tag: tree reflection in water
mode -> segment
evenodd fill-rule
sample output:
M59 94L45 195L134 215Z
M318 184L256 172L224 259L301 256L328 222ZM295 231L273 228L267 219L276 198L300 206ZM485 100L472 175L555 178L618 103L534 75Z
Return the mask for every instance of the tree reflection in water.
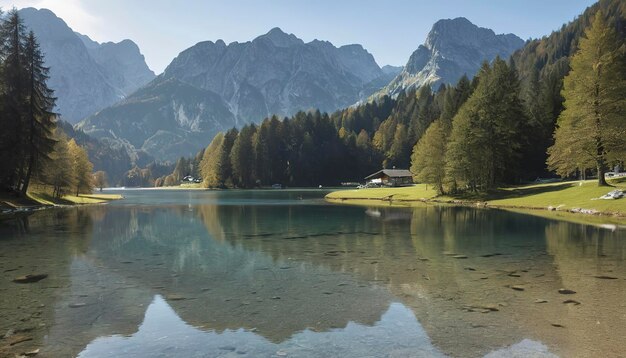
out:
M433 355L478 356L507 347L547 355L547 350L563 355L619 355L626 327L623 316L626 282L624 235L620 232L493 210L437 206L410 208L336 206L322 202L320 192L275 191L265 192L129 193L126 201L104 206L36 213L15 224L0 226L2 251L19 253L1 263L4 269L21 266L25 274L44 269L51 277L20 291L19 287L2 284L3 293L13 294L39 311L46 328L37 328L33 345L52 355L76 355L89 344L84 356L96 356L105 349L152 349L155 353L191 347L229 353L219 347L231 346L250 352L298 351L304 347L331 354L324 349L353 350L391 347ZM2 303L6 329L13 328L23 315L16 301ZM564 304L558 288L574 289L580 305ZM169 338L147 344L158 333ZM7 283L17 272L4 272ZM402 323L402 332L397 332L393 322ZM162 332L151 328L161 320ZM199 341L184 341L182 333ZM522 286L524 291L511 290L512 285ZM538 299L549 301L543 304L534 303ZM532 342L543 341L547 348ZM337 339L348 339L342 346Z

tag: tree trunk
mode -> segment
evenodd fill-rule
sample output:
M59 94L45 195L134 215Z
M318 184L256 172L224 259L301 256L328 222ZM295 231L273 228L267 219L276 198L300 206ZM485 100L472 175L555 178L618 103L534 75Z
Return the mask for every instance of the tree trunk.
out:
M606 169L607 165L605 155L604 141L603 140L601 127L603 123L600 110L599 109L599 105L600 89L598 84L596 82L595 89L595 94L594 92L595 99L593 103L595 115L595 125L596 156L596 160L598 175L598 186L608 186L605 176ZM599 69L602 67L598 67Z
M606 181L605 174L607 166L605 155L604 146L602 141L599 136L596 139L596 148L597 152L596 156L596 160L598 176L598 186L608 186Z
M27 173L22 187L22 196L26 196L30 182L34 165L35 165L35 158L34 153L30 156Z
M597 166L598 176L598 186L609 186L607 182L606 183L605 172L606 172L604 163L603 161L601 162L599 161Z

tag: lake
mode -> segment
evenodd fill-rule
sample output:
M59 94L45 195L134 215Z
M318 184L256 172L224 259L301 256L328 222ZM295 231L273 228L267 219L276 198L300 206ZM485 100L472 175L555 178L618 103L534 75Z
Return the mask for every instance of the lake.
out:
M432 205L414 208L349 206L326 203L323 198L327 190L287 190L244 191L120 190L126 199L104 205L51 209L0 221L0 338L0 356L39 350L39 357L357 357L555 357L617 357L626 355L626 231L557 221L499 210ZM29 274L48 274L46 278L34 283L13 283L13 278ZM576 292L569 294L559 293L560 288Z

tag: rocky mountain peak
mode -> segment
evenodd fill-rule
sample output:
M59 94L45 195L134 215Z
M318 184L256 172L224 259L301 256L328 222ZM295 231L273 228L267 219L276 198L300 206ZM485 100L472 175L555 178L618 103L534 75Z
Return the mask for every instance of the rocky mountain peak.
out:
M458 46L465 48L491 47L496 48L505 48L508 46L515 46L516 49L523 45L523 41L513 34L503 35L496 35L494 31L490 29L480 27L472 23L467 19L462 17L451 19L443 19L436 22L429 33L425 42L424 46L431 50L442 49Z
M135 147L157 157L171 159L187 151L185 155L191 155L201 148L199 144L221 131L250 122L259 122L271 115L287 116L313 108L328 112L347 107L367 97L390 82L392 77L382 71L371 54L360 45L353 44L338 47L327 41L316 40L306 43L292 34L287 34L279 28L275 28L251 41L226 44L221 40L200 42L182 52L168 65L163 74L119 104L101 111L79 124L88 134L112 140L125 139ZM164 83L178 83L176 87L159 85ZM157 97L159 101L148 100Z
M257 37L256 41L262 39L267 39L271 41L276 47L290 47L296 45L301 45L305 43L293 34L288 34L278 27L273 27L269 32L264 35Z
M436 86L440 83L455 84L464 74L470 77L475 75L484 61L491 61L497 57L508 58L511 54L524 45L524 41L513 34L495 34L493 30L477 26L464 17L452 19L443 19L436 22L427 36L426 41L413 52L403 70L380 94L396 95L401 91L426 85Z
M54 39L60 41L75 41L76 39L73 32L63 19L59 18L51 11L47 9L37 9L31 7L27 8L19 9L19 13L29 30L33 30L35 32L40 43L47 41L49 39Z
M56 110L67 122L74 123L99 110L114 103L154 78L154 74L148 67L136 44L128 39L118 43L100 44L87 36L76 33L60 18L48 9L25 8L18 11L26 27L34 32L45 55L46 66L50 67L50 77L48 84L55 92L57 103Z

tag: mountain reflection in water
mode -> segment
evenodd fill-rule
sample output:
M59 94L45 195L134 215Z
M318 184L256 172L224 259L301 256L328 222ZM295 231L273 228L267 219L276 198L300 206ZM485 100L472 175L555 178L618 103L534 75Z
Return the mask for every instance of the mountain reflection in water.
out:
M146 311L145 317L137 332L128 337L118 336L98 338L88 345L78 357L106 357L112 352L118 352L128 356L157 356L163 354L180 357L198 357L230 355L257 357L274 356L363 357L368 356L377 357L391 355L401 357L413 356L426 357L443 357L430 343L428 337L415 318L411 311L399 303L392 303L377 323L366 325L350 322L344 327L322 332L318 332L308 329L298 332L280 342L273 342L252 331L243 329L216 331L205 331L185 323L163 297L157 295Z
M281 356L451 356L458 357L526 355L551 356L551 352L565 356L618 356L625 350L622 337L626 336L626 246L623 232L544 219L501 211L433 206L410 208L368 208L332 205L323 202L324 191L217 191L213 192L125 191L126 200L107 205L38 212L18 220L0 224L2 291L0 330L28 328L33 339L22 346L37 348L49 356L195 356ZM26 287L10 283L12 277L45 270L49 278ZM557 290L564 287L578 292L565 298ZM581 304L562 303L568 297ZM511 286L523 287L523 291L512 290Z

